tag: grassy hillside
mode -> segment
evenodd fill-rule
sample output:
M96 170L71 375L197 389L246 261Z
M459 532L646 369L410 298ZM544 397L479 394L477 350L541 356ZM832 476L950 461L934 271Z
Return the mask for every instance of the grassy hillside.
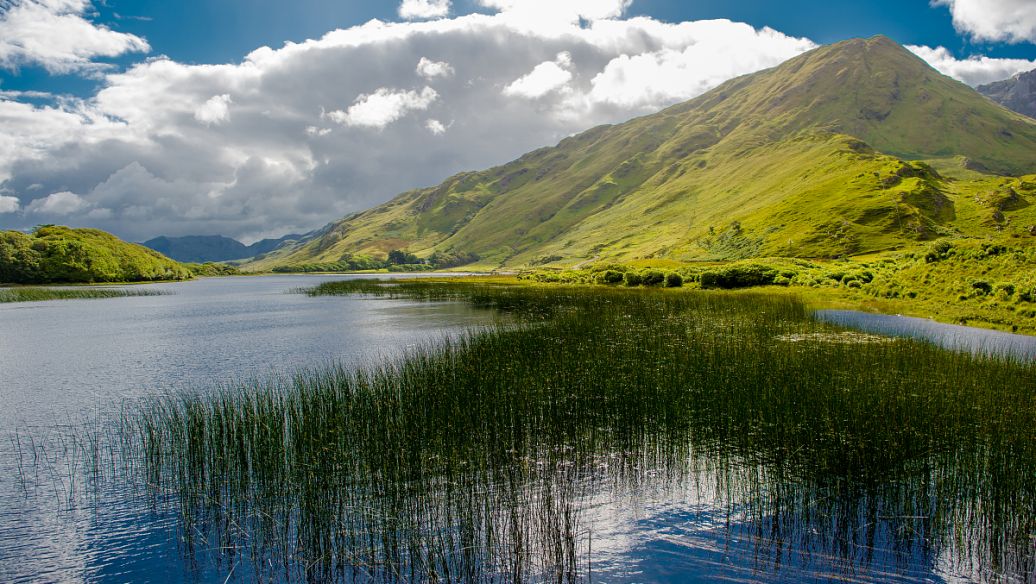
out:
M1034 178L1012 178L1036 172L1036 122L993 103L963 84L942 75L888 38L878 37L825 46L766 71L734 79L689 102L619 125L596 128L487 171L460 174L433 188L410 191L381 206L340 220L315 239L250 264L251 269L333 262L358 254L378 258L397 248L425 257L435 252L480 257L477 266L572 265L591 259L630 260L659 257L686 260L731 260L763 256L834 257L910 247L945 235L991 236L1036 234L1036 214L1030 207Z
M118 282L177 280L189 278L192 274L187 267L143 246L128 243L108 233L94 229L77 229L61 226L43 226L28 234L15 231L0 231L0 282L24 284Z

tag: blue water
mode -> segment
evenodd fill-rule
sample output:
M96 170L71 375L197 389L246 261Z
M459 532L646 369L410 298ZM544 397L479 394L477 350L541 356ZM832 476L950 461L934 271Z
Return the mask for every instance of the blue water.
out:
M919 339L950 350L969 352L976 354L1005 357L1025 361L1036 360L1036 337L964 326L940 323L928 319L845 310L821 310L816 312L816 317L823 321L871 333Z
M232 562L186 561L180 549L177 518L142 496L140 489L111 485L102 489L90 505L69 505L69 495L83 486L71 484L66 473L34 475L33 465L6 436L43 441L56 424L77 423L93 414L111 412L123 402L185 388L203 388L240 380L286 376L299 369L334 362L355 366L395 359L409 348L461 334L493 321L497 315L459 303L430 303L355 297L309 297L289 292L336 276L272 276L211 279L153 286L172 295L0 305L0 428L6 434L0 442L0 582L249 582L249 574ZM923 552L896 550L880 532L864 547L838 551L819 549L808 533L779 533L768 519L723 515L710 486L720 479L706 473L693 485L634 493L600 492L586 509L593 529L592 579L605 582L752 582L763 581L940 582L967 579L947 577L941 559ZM953 349L1002 352L1029 359L1036 355L1036 339L911 319L842 311L820 311L818 318L878 333L917 336ZM50 441L42 450L59 459L62 443ZM869 558L846 570L845 556Z

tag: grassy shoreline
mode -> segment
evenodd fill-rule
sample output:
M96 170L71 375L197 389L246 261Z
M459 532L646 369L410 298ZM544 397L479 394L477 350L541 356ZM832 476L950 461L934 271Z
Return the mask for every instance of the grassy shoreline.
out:
M171 293L161 290L96 288L90 288L97 285L85 285L80 287L68 288L62 288L27 286L0 288L0 303L38 302L43 301L85 299L96 299L166 295Z

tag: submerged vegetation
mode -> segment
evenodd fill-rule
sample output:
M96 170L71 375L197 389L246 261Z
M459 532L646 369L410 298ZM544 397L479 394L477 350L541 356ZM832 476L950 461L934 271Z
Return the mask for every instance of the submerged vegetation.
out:
M832 558L843 575L910 565L977 580L1030 580L1036 572L1032 537L1036 530L1035 366L1006 360L951 353L916 341L858 338L813 320L802 303L788 296L739 295L407 281L354 281L328 282L308 291L312 295L359 294L429 300L461 300L512 314L506 322L410 354L385 366L356 371L332 367L300 373L287 380L153 398L124 412L109 443L89 446L95 480L111 473L147 485L157 502L176 509L188 558L233 562L257 580L356 581L577 581L601 572L599 521L619 500L643 505L668 495L684 506L692 499L715 510L726 537L751 542L745 561L765 574L795 563L786 550ZM885 554L891 566L875 566Z
M0 303L77 299L92 299L143 296L154 296L166 294L166 292L156 290L140 289L92 288L51 288L18 287L0 289Z

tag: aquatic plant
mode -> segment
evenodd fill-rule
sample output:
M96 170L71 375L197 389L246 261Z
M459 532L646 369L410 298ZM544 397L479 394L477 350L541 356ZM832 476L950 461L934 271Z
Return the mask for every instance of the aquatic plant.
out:
M76 299L86 299L109 298L139 296L152 296L168 294L168 292L157 290L142 288L127 289L123 288L57 288L35 287L17 287L0 289L0 303Z
M358 371L332 367L298 373L289 379L152 398L127 410L98 458L111 459L114 476L142 478L156 498L178 510L187 555L245 562L257 579L324 581L574 581L589 577L594 567L594 512L603 502L647 500L659 493L697 493L716 509L733 535L750 536L762 571L778 570L764 558L790 547L836 559L844 575L869 568L876 547L980 580L1033 577L1035 563L1031 538L1036 529L1036 444L1034 433L1036 370L1031 364L947 352L917 341L855 342L835 327L814 322L803 305L790 297L736 296L656 290L544 288L449 282L351 280L325 283L306 292L313 295L357 294L432 300L460 300L514 314L511 322L413 351L397 362Z

